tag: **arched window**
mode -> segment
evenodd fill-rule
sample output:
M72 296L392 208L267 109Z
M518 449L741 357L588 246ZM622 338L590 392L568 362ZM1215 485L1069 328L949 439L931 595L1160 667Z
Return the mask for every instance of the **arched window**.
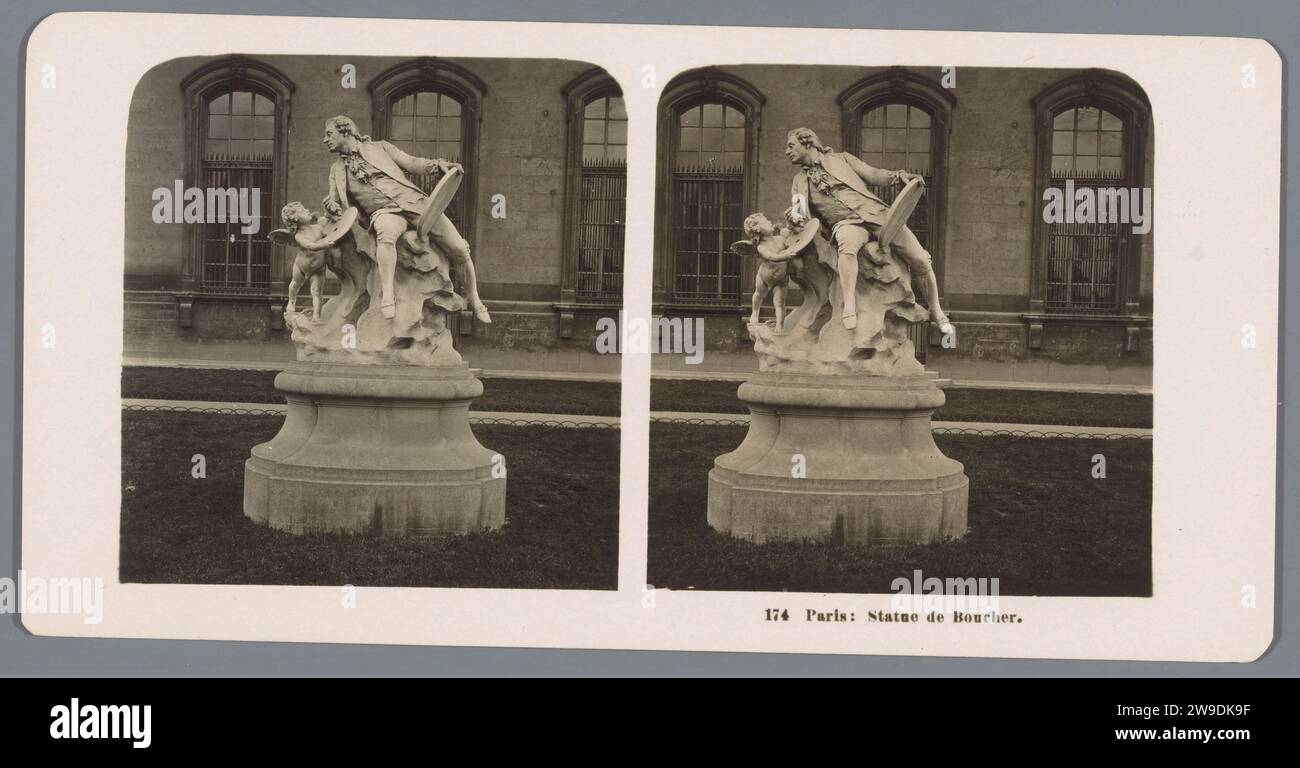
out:
M445 212L464 236L472 240L477 182L477 142L480 106L487 87L478 77L461 67L439 59L421 58L399 64L377 75L368 85L372 100L372 137L377 140L382 139L415 156L448 160L463 164L466 174L461 188ZM420 175L411 179L427 193L431 191L435 178L431 175Z
M565 86L568 133L566 166L565 225L560 304L621 302L623 290L628 119L622 93L616 82L602 69L595 68L583 73ZM567 338L573 314L562 306L561 336Z
M729 249L729 244L743 237L741 225L748 212L744 204L746 115L744 109L714 96L708 100L681 106L676 112L674 162L671 187L674 243L673 254L674 273L673 298L682 301L735 301L741 294L741 259Z
M274 169L275 101L248 86L236 85L205 97L208 129L204 144L200 188L248 190L259 197L260 225L254 233L246 233L238 220L228 217L226 222L209 221L202 224L202 259L201 286L206 290L267 292L271 285L270 269L273 246L265 237L276 218L272 195Z
M932 255L938 284L943 290L944 237L947 190L947 159L951 113L956 101L951 91L907 70L894 68L858 81L838 97L842 112L843 146L871 166L891 170L905 170L924 176L926 191L908 221L908 226ZM898 188L873 188L885 202L892 202ZM918 282L915 287L925 299L924 287ZM917 350L924 353L923 342Z
M287 170L285 155L289 101L293 86L282 74L265 64L241 57L228 57L198 69L181 83L186 94L189 149L186 186L204 189L234 190L238 200L257 198L258 227L249 233L237 217L227 214L224 221L209 220L190 226L183 279L188 289L214 293L268 294L284 281L284 271L266 235L278 223L278 208L283 204Z
M682 74L669 84L660 103L660 210L658 248L661 264L658 294L674 303L736 305L752 280L752 267L730 251L729 244L743 237L742 220L755 209L758 120L763 98L749 83L728 74L712 70L701 70Z
M1037 154L1037 199L1042 201L1047 189L1059 189L1068 207L1075 201L1064 198L1067 189L1080 196L1082 190L1112 190L1138 188L1144 186L1149 106L1137 85L1117 75L1098 71L1066 79L1047 88L1033 100L1038 135ZM1069 220L1048 222L1036 217L1037 241L1031 297L1031 313L1096 316L1134 315L1138 313L1139 241L1131 224L1117 221L1079 223Z
M1122 118L1115 113L1095 105L1080 104L1062 108L1052 117L1051 174L1053 178L1072 178L1082 180L1105 180L1126 181L1123 144L1125 126Z
M389 96L388 124L381 137L406 152L417 157L443 159L463 164L463 149L465 141L461 102L452 94L430 89L417 89ZM448 208L447 215L459 228L464 222L465 197L457 194ZM437 178L433 174L415 175L411 180L427 193L431 192Z
M933 135L931 113L926 107L896 100L892 100L862 108L856 154L867 163L876 167L894 170L906 170L929 177L932 171Z
M871 166L891 170L905 170L922 175L926 183L926 191L908 221L908 226L932 255L937 284L943 289L947 184L946 162L952 111L955 101L952 92L921 76L901 68L892 68L857 82L840 94L843 147ZM912 325L909 330L919 361L926 362L929 333L929 321ZM887 203L892 201L899 190L895 187L873 187L873 192ZM924 281L913 280L913 289L922 301L943 297L928 297Z
M1054 223L1046 223L1046 245L1045 296L1047 312L1114 314L1119 311L1123 264L1128 257L1129 240L1122 222L1090 223ZM1129 187L1123 148L1126 121L1114 111L1108 111L1095 101L1085 100L1056 108L1051 116L1050 168L1047 183L1065 190L1068 182L1076 188Z
M620 93L598 96L586 100L583 107L582 163L594 166L605 163L626 165L626 157L628 120L624 101Z
M261 162L273 163L274 141L276 132L274 99L254 90L246 90L233 87L214 94L207 98L208 130L205 145L205 157L244 157Z

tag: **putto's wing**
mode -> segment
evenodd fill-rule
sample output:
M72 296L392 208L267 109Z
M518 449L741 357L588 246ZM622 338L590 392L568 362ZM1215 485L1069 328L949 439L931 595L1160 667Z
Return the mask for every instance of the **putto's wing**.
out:
M730 250L737 255L747 258L757 256L757 249L753 242L749 240L734 241L730 246Z
M278 246L290 246L294 244L294 240L293 233L286 229L276 229L268 233L268 239Z

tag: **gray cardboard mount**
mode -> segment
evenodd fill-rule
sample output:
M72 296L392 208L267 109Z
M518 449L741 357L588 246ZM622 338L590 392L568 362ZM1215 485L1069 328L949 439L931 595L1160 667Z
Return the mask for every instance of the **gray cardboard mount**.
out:
M1280 451L1278 485L1279 508L1276 635L1272 648L1253 664L1066 661L720 653L318 645L247 642L69 639L30 636L12 614L0 616L0 676L455 675L597 675L1072 676L1291 676L1300 671L1300 633L1289 620L1300 613L1300 590L1282 586L1300 584L1300 539L1294 535L1300 516L1295 479L1300 472L1284 458L1296 451L1297 431L1286 424L1279 404ZM542 0L457 4L436 0L401 0L366 7L370 17L713 25L830 26L849 28L1176 35L1263 38L1276 47L1285 62L1300 52L1300 26L1295 23L1294 4L1283 0L1230 6L1211 0L1160 0L1125 6L1122 13L1099 14L1094 5L1066 0L1043 0L1037 3L949 0L920 4L825 0L812 15L804 5L768 0L747 5L703 4L690 0L595 4ZM38 20L56 11L190 11L194 6L181 0L157 0L144 6L84 0L78 3L7 3L0 7L0 43L12 74L0 79L0 141L0 186L19 191L0 198L0 230L9 246L0 250L0 304L10 321L0 336L0 360L8 361L11 374L0 381L0 486L10 491L0 506L0 575L13 577L19 567L18 468L21 462L20 335L32 340L34 330L21 328L22 267L22 133L25 44ZM1286 317L1285 305L1300 292L1300 280L1288 274L1283 261L1280 388L1284 404L1300 385L1288 348L1300 337L1296 319ZM1300 251L1295 232L1285 222L1297 209L1293 159L1283 152L1283 253ZM244 1L205 8L212 13L296 15L304 6L285 0ZM336 0L321 0L310 8L315 16L356 17L356 6ZM1284 113L1284 141L1299 143L1295 102L1289 98Z

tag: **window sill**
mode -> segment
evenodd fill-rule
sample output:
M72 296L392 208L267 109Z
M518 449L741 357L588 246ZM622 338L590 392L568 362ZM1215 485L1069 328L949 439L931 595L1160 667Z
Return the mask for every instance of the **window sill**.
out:
M606 299L580 298L573 301L552 303L552 307L559 316L558 329L558 335L560 339L569 339L573 338L574 325L577 313L598 313L606 315L622 312L622 294Z
M201 289L193 292L176 292L172 294L177 303L177 318L179 326L183 328L193 328L193 306L196 301L216 301L230 303L263 304L269 306L270 318L270 326L272 330L282 330L284 327L282 311L287 299L287 294L270 292L269 288L266 293L234 292L225 292L218 290Z
M700 314L729 315L746 315L750 312L749 297L735 299L726 299L715 301L672 300L652 303L652 312L659 314L669 313L678 314L688 312Z
M1136 352L1139 347L1139 336L1142 329L1151 327L1153 323L1153 316L1141 314L1090 314L1059 312L1050 313L1024 313L1022 317L1028 326L1028 349L1042 349L1044 326L1049 324L1064 325L1091 325L1122 326L1126 329L1125 352Z

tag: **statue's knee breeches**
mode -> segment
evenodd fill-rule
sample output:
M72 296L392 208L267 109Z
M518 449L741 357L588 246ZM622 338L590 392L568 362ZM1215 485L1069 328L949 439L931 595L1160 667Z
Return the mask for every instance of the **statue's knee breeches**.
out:
M453 264L460 264L470 260L470 245L459 233L450 219L443 215L430 230L428 236L429 240L441 250Z
M407 223L402 217L391 214L382 214L374 219L372 226L377 244L395 247L397 239L403 235L407 228Z
M470 252L467 244L462 248L449 247L442 244L438 244L439 247L446 255L451 264L456 265L462 265L470 261Z
M895 238L891 246L891 251L900 257L917 276L922 276L933 272L933 262L932 257L909 228L903 227Z
M869 233L864 227L852 225L843 225L835 230L833 237L841 262L848 258L855 264L859 253L869 240Z

